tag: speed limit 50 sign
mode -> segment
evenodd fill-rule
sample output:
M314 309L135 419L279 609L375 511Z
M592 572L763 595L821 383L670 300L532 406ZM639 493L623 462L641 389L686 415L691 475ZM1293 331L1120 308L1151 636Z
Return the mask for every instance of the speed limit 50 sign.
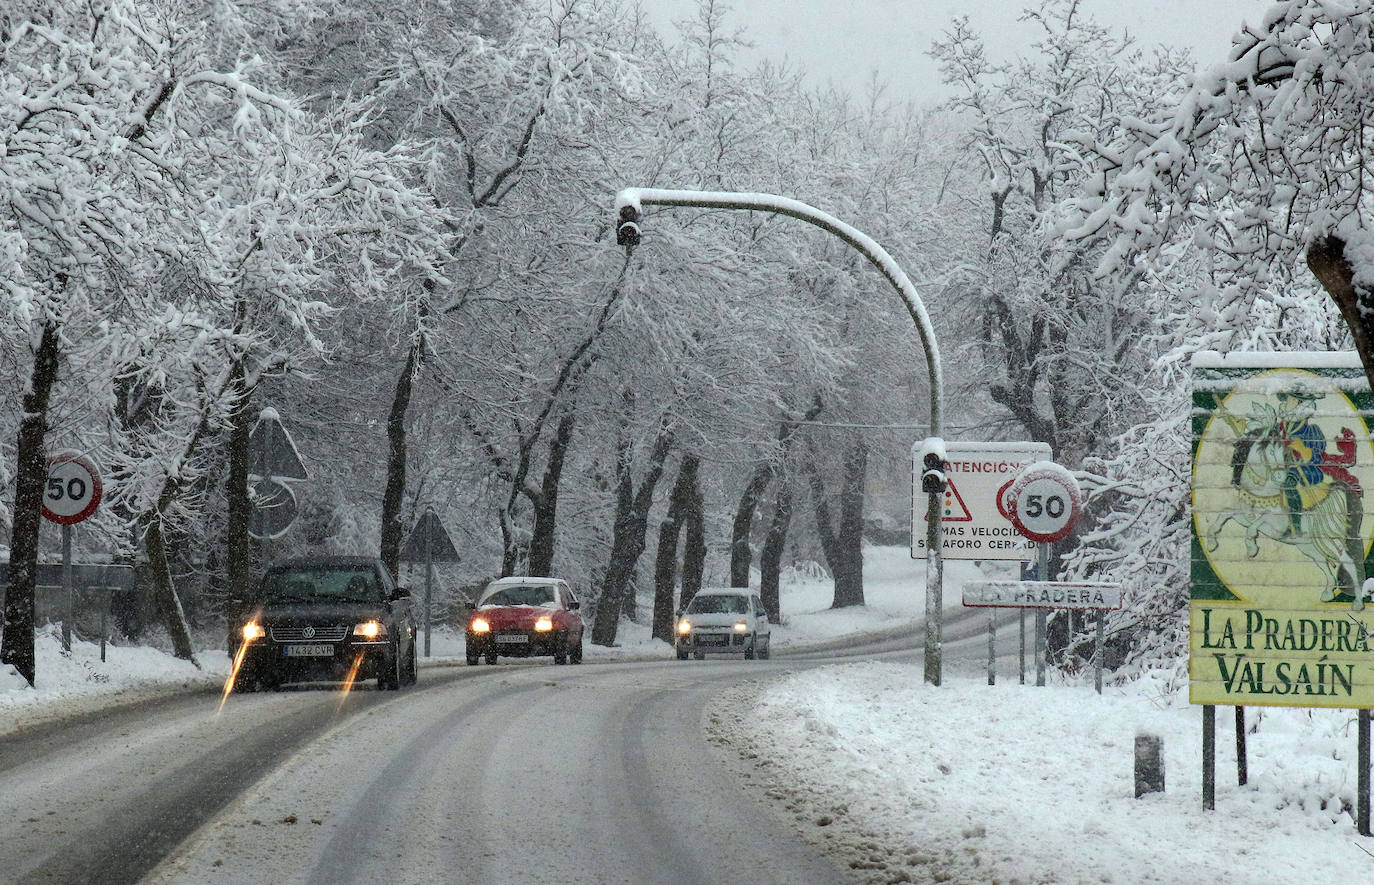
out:
M1024 468L1006 488L1005 499L1001 503L1018 532L1028 539L1041 543L1057 542L1071 531L1078 518L1081 508L1081 492L1076 478L1063 466L1050 462L1036 462Z
M63 451L49 457L47 478L43 495L42 514L47 520L64 525L71 525L84 520L93 514L99 505L103 490L98 471L94 463L83 454L72 451Z

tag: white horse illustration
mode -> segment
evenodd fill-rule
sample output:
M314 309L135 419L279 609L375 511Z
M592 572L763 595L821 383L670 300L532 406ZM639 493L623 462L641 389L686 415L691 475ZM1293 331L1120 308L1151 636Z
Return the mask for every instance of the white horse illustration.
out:
M1260 535L1293 546L1316 564L1326 578L1320 601L1332 601L1340 593L1348 594L1360 606L1365 595L1364 546L1361 529L1363 513L1362 492L1356 482L1327 474L1322 481L1308 488L1301 517L1303 531L1292 532L1283 487L1288 468L1284 443L1272 427L1241 435L1234 443L1231 462L1233 485L1241 502L1235 507L1218 512L1209 523L1205 540L1209 553L1217 548L1222 527L1233 520L1244 528L1244 541L1247 557L1258 556Z

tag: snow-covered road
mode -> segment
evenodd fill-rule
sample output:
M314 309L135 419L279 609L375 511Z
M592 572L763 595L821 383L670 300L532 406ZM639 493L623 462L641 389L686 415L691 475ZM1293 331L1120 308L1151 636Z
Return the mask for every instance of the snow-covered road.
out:
M722 688L787 665L720 659L707 662L652 661L561 667L513 664L428 675L428 686L368 706L287 760L223 811L146 880L155 883L337 883L358 882L609 883L830 882L842 876L832 862L814 853L718 762L718 752L703 739L703 712ZM278 705L280 696L232 697L223 715L257 717L259 705Z

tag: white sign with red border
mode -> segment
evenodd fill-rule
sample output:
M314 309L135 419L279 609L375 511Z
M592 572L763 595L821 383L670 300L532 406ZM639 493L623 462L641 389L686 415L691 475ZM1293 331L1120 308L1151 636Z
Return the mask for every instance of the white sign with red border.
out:
M42 515L48 520L63 525L71 525L85 520L95 512L101 500L103 489L98 470L92 460L79 452L63 451L54 454L48 458L48 470L42 502Z
M1000 497L1023 466L1051 457L1051 449L1047 443L1007 441L946 441L944 445L948 468L946 472L947 485L942 500L942 557L953 560L1032 561L1036 556L1034 545L1019 534L1000 505ZM914 447L913 532L912 557L924 558L926 554L926 536L925 527L928 495L921 490L920 477L922 469L919 445Z
M1041 461L1025 466L1006 490L1004 498L999 504L1009 516L1017 531L1032 542L1047 543L1058 541L1070 533L1081 511L1081 492L1076 478L1065 467L1049 461Z

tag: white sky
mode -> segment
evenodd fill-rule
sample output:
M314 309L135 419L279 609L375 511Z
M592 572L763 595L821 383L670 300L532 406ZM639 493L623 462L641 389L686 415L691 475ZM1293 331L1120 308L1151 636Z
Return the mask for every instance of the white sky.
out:
M926 54L932 42L942 36L954 16L967 15L973 28L983 36L993 60L1002 61L1018 55L1034 37L1034 29L1017 18L1028 3L1006 0L725 0L732 10L731 18L754 44L753 58L767 58L806 70L817 86L834 83L854 94L863 94L874 71L889 87L892 99L938 100L947 95L934 62ZM1084 0L1083 9L1101 24L1127 28L1141 45L1163 44L1188 48L1202 68L1225 60L1231 37L1245 21L1259 22L1268 0ZM673 23L694 17L698 0L641 0L652 21L671 36Z

